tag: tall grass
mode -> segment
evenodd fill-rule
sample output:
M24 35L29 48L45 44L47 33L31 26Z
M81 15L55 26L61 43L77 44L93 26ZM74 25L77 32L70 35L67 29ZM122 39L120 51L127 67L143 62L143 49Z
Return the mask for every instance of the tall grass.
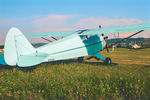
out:
M30 71L23 71L17 68L12 69L14 70L9 70L1 71L0 74L0 99L130 99L128 98L135 99L144 99L148 98L148 92L149 88L147 88L149 83L148 76L148 72L145 68L141 66L131 65L112 65L108 66L79 63L71 63L69 64L55 64L57 65L49 64L43 64L39 66L36 70Z
M83 63L73 62L65 63L61 62L63 63L51 63L43 64L39 65L36 69L30 70L20 69L16 67L10 70L11 69L1 69L0 72L0 99L3 100L32 100L30 99L37 100L42 100L47 99L45 100L62 99L90 99L88 100L95 99L93 100L98 99L96 100L103 99L115 99L113 100L120 99L149 99L150 97L150 92L149 94L150 86L149 88L150 80L150 67L149 65L131 64L121 64L121 62L116 64L112 64L107 66L102 64L103 63L91 62ZM120 54L124 52L125 51L120 51Z

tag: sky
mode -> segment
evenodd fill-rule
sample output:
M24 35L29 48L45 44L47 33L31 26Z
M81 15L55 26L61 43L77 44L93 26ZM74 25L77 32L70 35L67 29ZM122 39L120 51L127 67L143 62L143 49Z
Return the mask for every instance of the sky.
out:
M20 29L23 33L23 34L37 32L61 31L72 30L84 29L91 28L97 28L99 24L103 27L115 26L128 25L145 23L150 22L150 0L0 0L0 45L4 43L6 34L11 27L16 27ZM150 37L150 32L146 32L140 37Z

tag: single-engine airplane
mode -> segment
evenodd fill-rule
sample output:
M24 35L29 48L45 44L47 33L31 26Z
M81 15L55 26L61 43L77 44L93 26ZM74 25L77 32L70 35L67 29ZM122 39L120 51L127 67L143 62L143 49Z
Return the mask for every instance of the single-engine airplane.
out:
M135 43L134 45L131 45L131 49L138 49L142 48L142 46Z
M0 55L0 64L13 66L26 67L33 66L44 62L48 62L60 60L69 59L67 58L81 57L89 55L93 55L102 60L107 64L111 64L111 60L109 57L105 58L98 52L102 51L104 48L108 49L107 46L107 42L108 36L104 36L104 34L111 33L122 33L124 32L139 31L130 36L135 35L145 30L150 30L150 23L146 23L144 24L132 25L115 27L101 28L102 27L95 29L89 29L73 31L60 31L56 32L36 33L31 33L23 35L21 31L19 29L15 28L14 27L9 30L7 35L6 38L4 48L4 54ZM47 37L52 37L55 39L54 37L65 37L61 39L53 42L51 42L43 46L37 47L39 48L34 48L31 44L27 39L28 38L41 38L45 39Z

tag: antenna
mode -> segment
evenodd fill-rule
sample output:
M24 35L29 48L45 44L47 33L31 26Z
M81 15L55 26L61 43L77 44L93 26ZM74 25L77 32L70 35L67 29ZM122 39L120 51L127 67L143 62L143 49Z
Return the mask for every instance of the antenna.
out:
M99 28L101 28L101 25L99 25Z
M118 39L119 37L119 31L118 33Z

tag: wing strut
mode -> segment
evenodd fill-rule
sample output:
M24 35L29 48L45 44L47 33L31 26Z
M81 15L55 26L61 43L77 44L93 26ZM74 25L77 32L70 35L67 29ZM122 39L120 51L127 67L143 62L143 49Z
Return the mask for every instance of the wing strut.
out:
M52 37L54 40L58 40L56 38Z
M40 37L43 39L49 42L53 42L52 41L43 37Z
M136 35L144 31L145 30L141 30L125 38L121 39L121 40L114 43L113 45L115 45L122 42L123 41ZM108 46L108 47L112 46L112 44Z
M123 41L136 35L144 31L145 30L140 30L142 31L139 31L127 37L122 39L114 44L114 45L119 43Z

